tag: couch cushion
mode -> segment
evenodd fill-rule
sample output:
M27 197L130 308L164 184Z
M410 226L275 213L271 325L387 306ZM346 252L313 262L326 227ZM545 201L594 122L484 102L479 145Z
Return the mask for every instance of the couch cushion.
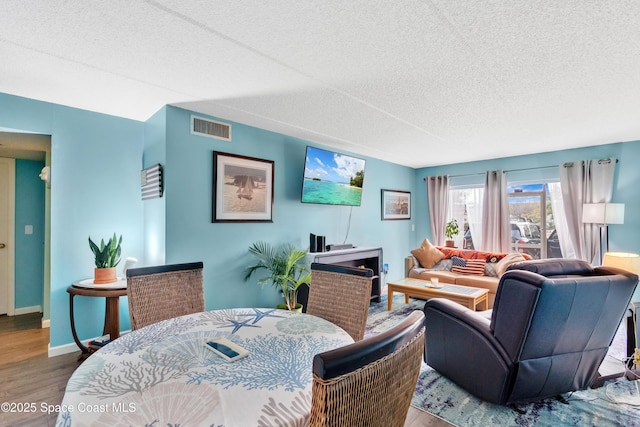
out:
M485 268L486 261L483 259L472 259L466 260L455 255L452 259L452 266L451 271L455 273L466 274L478 275L483 276Z
M497 263L489 262L488 261L485 265L485 275L488 276L494 277L498 277L497 273L495 271L495 267Z
M444 254L440 251L427 240L429 239L425 239L422 244L421 247L413 250L411 252L418 261L420 265L425 268L430 268L443 258L444 258Z
M445 270L450 271L452 266L452 261L449 259L444 259L434 264L434 266L430 268L433 270Z

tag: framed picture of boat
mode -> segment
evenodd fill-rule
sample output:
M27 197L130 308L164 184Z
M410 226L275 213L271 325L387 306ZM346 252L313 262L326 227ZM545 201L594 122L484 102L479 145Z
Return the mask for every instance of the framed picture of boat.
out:
M214 151L213 156L213 191L212 222L273 222L273 215L274 161Z

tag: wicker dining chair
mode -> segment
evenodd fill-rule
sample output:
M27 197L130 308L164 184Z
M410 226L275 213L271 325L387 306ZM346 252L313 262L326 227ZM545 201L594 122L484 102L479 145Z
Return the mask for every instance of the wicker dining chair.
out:
M341 265L312 263L311 268L311 283L309 287L309 294L306 313L320 317L342 327L356 342L363 339L371 296L373 273L372 269L340 266Z
M203 273L203 262L167 265L150 267L134 268L126 270L128 299L131 329L135 330L156 322L189 314L205 311Z
M421 365L424 345L424 314L417 309L399 324L383 333L343 347L315 355L313 362L313 376L310 427L366 426L400 427L404 425L412 397L414 393Z

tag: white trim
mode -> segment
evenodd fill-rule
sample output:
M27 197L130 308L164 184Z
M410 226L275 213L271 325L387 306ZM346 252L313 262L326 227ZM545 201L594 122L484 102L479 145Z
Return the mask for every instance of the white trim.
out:
M5 163L9 171L8 182L8 211L7 224L8 232L6 245L8 250L8 255L7 288L7 316L13 316L15 311L15 159L11 158L0 158L1 162Z
M41 323L41 328L45 329L46 328L50 328L50 319L46 319L46 320L43 319Z
M8 235L9 247L13 249L9 253L9 269L8 273L9 283L9 300L8 315L14 315L15 310L15 159L10 159L12 160L10 168L12 171L9 181L9 206L10 212L8 224L9 230L9 237Z
M48 357L53 357L61 355L76 352L81 350L78 347L75 343L71 343L62 345L54 347L51 347L49 342L48 349ZM84 346L88 346L89 341L100 337L98 335L97 337L91 338L85 340L81 340ZM120 337L127 333L132 332L129 330L120 333Z
M33 313L41 313L42 311L41 307L42 306L38 305L36 306L24 307L20 308L16 308L14 312L16 316L21 315Z
M48 357L53 357L74 352L78 352L79 350L78 346L74 343L67 344L59 346L51 347L49 342L48 347ZM83 345L87 345L90 340L83 341Z

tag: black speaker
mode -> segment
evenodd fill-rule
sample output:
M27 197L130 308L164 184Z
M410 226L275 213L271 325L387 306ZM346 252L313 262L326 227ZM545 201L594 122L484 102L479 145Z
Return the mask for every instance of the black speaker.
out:
M326 243L326 239L325 236L315 236L317 237L316 242L316 248L317 252L325 252L326 248L325 247Z
M309 252L313 253L318 252L317 247L317 236L311 233L310 234L310 239Z

